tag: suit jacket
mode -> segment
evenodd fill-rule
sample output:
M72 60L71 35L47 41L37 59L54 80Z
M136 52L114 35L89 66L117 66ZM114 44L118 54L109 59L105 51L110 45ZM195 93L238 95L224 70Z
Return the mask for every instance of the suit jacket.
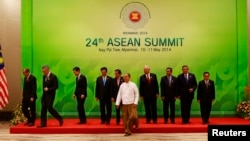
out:
M181 74L177 77L178 85L178 90L179 88L178 94L182 100L182 98L188 98L193 99L194 97L194 93L197 87L197 83L195 75L191 73L188 73L188 82L186 82L186 79L183 73ZM191 88L193 88L193 92L189 92L190 87Z
M201 102L204 101L213 101L211 100L215 99L215 87L214 82L213 80L209 80L208 85L207 87L204 80L203 80L201 81L200 81L198 85L197 96L197 100L200 100Z
M101 75L100 77L98 77L96 81L95 96L97 98L100 100L111 100L112 90L112 78L110 76L106 76L106 82L104 86L103 80Z
M118 93L120 87L123 82L124 82L123 77L120 78L119 86L117 83L117 78L113 78L112 83L112 98L114 98L116 100Z
M87 97L87 80L85 76L81 74L79 77L79 80L77 76L76 78L76 85L74 94L78 97L76 98L80 98L82 94L86 97Z
M43 99L41 100L44 100L44 97L47 96L51 97L55 97L56 91L58 87L58 80L56 75L52 73L49 73L51 74L47 77L48 76L43 76ZM48 91L44 91L45 86L46 87L48 88Z
M37 86L36 77L31 74L30 75L27 79L26 77L24 78L23 93L23 99L28 100L29 102L30 98L38 99L37 98Z
M141 75L140 78L140 88L139 86L140 96L143 97L145 99L156 99L156 94L159 94L159 87L156 74L152 73L150 73L150 85L148 82L145 74Z
M175 97L177 97L177 78L175 76L171 76L171 84L169 84L169 81L167 76L163 76L161 79L160 85L161 87L161 94L162 98L164 96L166 100L174 100Z

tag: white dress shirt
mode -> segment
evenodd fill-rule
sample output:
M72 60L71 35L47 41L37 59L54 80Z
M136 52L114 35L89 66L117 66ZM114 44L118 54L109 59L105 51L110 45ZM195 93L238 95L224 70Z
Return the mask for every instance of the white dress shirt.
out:
M126 82L122 83L119 89L116 101L116 105L118 105L119 106L121 101L123 102L121 103L127 105L130 104L136 104L136 105L138 104L139 96L138 88L137 88L136 84L130 81L128 82Z

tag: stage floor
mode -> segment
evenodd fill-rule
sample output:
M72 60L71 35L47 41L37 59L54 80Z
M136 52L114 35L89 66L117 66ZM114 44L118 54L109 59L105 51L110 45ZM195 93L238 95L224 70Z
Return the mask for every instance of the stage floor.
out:
M16 126L10 127L10 133L13 134L94 134L117 133L123 133L124 131L122 121L120 125L115 125L115 119L112 119L110 125L100 125L100 119L90 118L92 119L87 119L87 124L77 125L78 119L64 119L64 125L60 127L58 121L54 119L48 119L47 127L43 128L37 128L40 122L38 119L36 123L36 126L30 127L23 125L25 124L20 124ZM165 125L162 118L158 119L158 123L156 124L151 123L147 125L144 118L139 118L139 129L133 129L132 133L206 133L208 125L202 124L201 118L190 118L190 124L181 124L181 118L176 118L176 123L174 124L169 123ZM216 118L210 118L210 123L208 124L215 125L250 125L250 120L246 120L241 118L233 117L220 117Z

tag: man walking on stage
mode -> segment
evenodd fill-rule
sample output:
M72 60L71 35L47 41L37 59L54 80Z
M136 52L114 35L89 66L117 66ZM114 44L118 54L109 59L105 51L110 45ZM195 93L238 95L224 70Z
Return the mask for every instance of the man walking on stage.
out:
M139 124L134 122L136 121L136 122L138 121L137 108L139 96L138 89L135 83L131 82L130 79L130 75L131 74L127 73L125 74L124 75L124 81L125 81L120 87L116 101L116 108L118 109L120 105L121 101L122 103L122 112L124 127L125 132L125 136L130 136L133 125L136 124L137 127L138 125Z
M74 75L75 73L76 79L76 84L75 91L73 97L77 99L77 108L79 117L79 121L80 120L78 124L86 124L87 120L86 121L86 116L84 106L85 101L87 97L87 81L86 77L82 74L81 75L80 68L78 67L74 67L73 70Z
M58 87L58 80L56 75L50 72L49 66L47 65L46 65L42 67L43 77L43 90L42 101L41 118L41 124L37 127L39 128L46 127L47 125L47 111L59 121L59 125L62 126L63 124L63 118L59 114L53 107L54 100L56 95L56 91Z
M121 71L120 69L116 69L115 72L115 78L113 78L112 83L113 87L112 85L112 99L111 97L112 102L115 102L116 100L119 89L122 83L124 82L123 77L121 77ZM116 109L116 124L119 125L120 123L120 107Z
M27 124L24 125L33 126L35 125L36 113L36 104L37 94L36 89L37 91L37 86L36 77L29 72L31 71L27 68L23 69L24 80L23 91L22 108L22 110L25 116L28 120Z

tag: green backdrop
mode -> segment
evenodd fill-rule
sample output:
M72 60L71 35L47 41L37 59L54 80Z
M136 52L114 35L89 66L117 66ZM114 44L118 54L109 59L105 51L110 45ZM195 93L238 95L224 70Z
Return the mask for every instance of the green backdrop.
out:
M99 103L95 101L95 80L100 74L100 68L104 66L108 67L108 74L113 77L115 69L119 68L124 72L129 72L132 76L132 81L138 84L139 77L143 72L143 65L149 65L152 72L157 74L158 82L164 76L166 67L172 67L174 76L180 74L182 65L186 64L190 67L190 71L196 75L197 81L201 80L203 71L209 71L216 85L216 100L213 105L212 115L221 116L234 115L237 104L241 100L244 88L247 84L248 77L247 26L247 0L163 0L139 0L135 3L128 0L29 0L22 1L22 67L29 67L37 78L38 84L38 94L37 111L40 116L41 103L40 103L42 92L42 78L41 67L47 63L50 67L52 72L58 76L59 82L59 87L54 105L57 110L61 112L64 116L77 116L76 101L71 98L75 87L75 77L72 71L73 66L80 66L82 74L86 75L88 83L88 96L85 105L87 115L92 116L99 116ZM192 115L199 115L199 106L194 99L192 106ZM140 115L144 115L144 109L143 104L140 100L138 108ZM162 101L158 98L158 115L162 115ZM180 115L180 103L177 99L176 104L177 115ZM131 13L136 14L134 18L139 18L139 21L131 21ZM113 105L113 116L115 112Z

